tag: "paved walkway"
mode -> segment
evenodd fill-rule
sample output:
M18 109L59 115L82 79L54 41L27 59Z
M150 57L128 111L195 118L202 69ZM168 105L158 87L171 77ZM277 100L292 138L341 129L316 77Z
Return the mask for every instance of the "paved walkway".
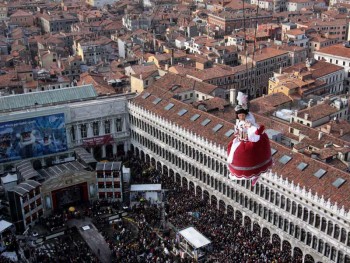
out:
M98 256L99 260L103 263L108 263L112 262L111 256L111 252L107 243L104 238L98 231L89 218L87 218L84 220L72 219L67 222L70 227L75 226L76 226L79 232L94 254ZM81 228L85 226L89 226L91 228L87 230L85 230ZM98 250L100 250L100 253L98 253Z

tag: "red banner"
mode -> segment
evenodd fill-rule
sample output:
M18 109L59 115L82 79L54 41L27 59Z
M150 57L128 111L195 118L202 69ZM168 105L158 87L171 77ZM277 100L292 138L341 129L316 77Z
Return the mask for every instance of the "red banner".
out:
M104 145L109 144L114 142L113 136L111 135L103 135L105 136L100 136L91 138L83 139L83 144L84 146L88 146L90 147Z

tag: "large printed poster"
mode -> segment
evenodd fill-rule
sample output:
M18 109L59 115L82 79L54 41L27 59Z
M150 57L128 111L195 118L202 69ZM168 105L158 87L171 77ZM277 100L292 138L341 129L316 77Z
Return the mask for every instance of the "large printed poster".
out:
M0 123L0 163L40 156L65 151L67 150L67 144L64 114L62 113L57 114L32 118L8 122Z

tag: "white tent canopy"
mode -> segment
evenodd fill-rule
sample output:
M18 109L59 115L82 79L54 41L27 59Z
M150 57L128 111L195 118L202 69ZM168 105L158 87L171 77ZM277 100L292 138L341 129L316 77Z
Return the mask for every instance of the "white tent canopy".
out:
M195 227L189 227L188 228L181 230L179 233L193 248L197 249L205 246L211 243L212 242L208 239L194 228Z
M131 187L130 191L132 192L143 191L161 191L161 184L132 184Z
M1 183L4 184L15 182L17 182L18 177L17 174L12 174L8 173L5 177L1 177Z
M1 233L7 229L8 228L12 226L12 223L9 222L4 220L1 220L0 223L0 233Z

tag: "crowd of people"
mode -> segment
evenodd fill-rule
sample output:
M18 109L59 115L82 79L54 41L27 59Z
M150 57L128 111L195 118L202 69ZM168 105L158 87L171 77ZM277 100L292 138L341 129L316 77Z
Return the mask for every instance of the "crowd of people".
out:
M142 161L138 158L131 156L129 159L128 164L131 169L132 173L132 183L139 184L156 184L161 183L162 175L161 173L148 163Z
M54 244L53 249L49 254L47 251L42 251L41 249L35 250L32 256L33 260L32 262L36 262L49 263L53 262L66 263L66 262L73 263L85 262L88 263L95 263L99 262L97 255L94 255L91 250L86 243L80 236L76 228L70 228L67 233L63 236L56 239Z
M78 230L74 227L68 228L68 221L71 219L80 219L84 220L88 216L105 237L108 235L103 231L106 221L104 218L120 208L120 202L113 202L106 200L99 200L77 207L71 211L67 209L61 211L57 211L53 214L41 218L38 224L46 230L46 235L54 234L59 231L65 231L65 234L44 243L46 245L51 244L52 249L49 254L42 246L34 248L26 248L24 252L29 252L25 254L27 259L31 262L45 263L48 262L67 262L71 263L78 262L99 262L98 254L93 252L79 234Z
M161 176L160 172L137 159L133 159L130 166L134 169L133 180L137 183L162 183L162 188L173 189L167 193L167 199L169 211L166 217L170 226L174 226L175 230L180 230L189 226L193 226L204 235L211 240L211 248L208 254L207 262L302 262L302 256L297 253L291 254L290 246L281 248L280 241L274 238L270 239L270 234L263 232L262 237L260 227L247 227L242 225L242 218L233 219L233 215L226 214L212 206L189 190L183 188L177 183L167 176ZM189 262L192 260L179 257L179 244L174 235L170 236L166 236L158 235L162 238L157 242L153 230L160 227L160 206L143 204L133 208L134 218L139 230L137 241L126 244L126 242L116 243L113 249L114 253L128 259L123 262L134 262L137 258L139 262ZM136 255L143 255L142 260Z
M180 241L176 235L177 231L190 226L194 227L211 241L210 248L207 252L206 262L216 263L227 262L302 262L302 256L297 253L292 254L289 246L281 249L280 240L270 238L270 234L263 231L256 224L253 228L242 225L242 219L218 210L206 201L197 196L191 191L182 187L170 177L164 176L154 168L132 156L129 161L129 166L132 170L132 183L161 183L163 189L168 189L164 199L166 206L161 206L160 202L150 203L146 200L129 208L129 214L125 218L109 222L106 218L122 209L123 205L119 202L113 202L106 200L95 201L81 210L81 217L89 217L106 240L112 255L113 262L147 262L168 263L172 262L185 263L196 262L191 258L186 256L181 252ZM98 262L98 254L94 255L83 240L72 238L78 234L73 227L65 236L59 238L51 256L39 250L34 251L35 262L61 262ZM65 226L66 222L74 215L64 212L41 220L50 232L59 227ZM166 223L164 228L164 218Z
M41 217L39 220L40 225L44 226L47 230L47 231L51 232L64 228L68 219L68 216L66 212L62 212L60 213L56 213L49 215L45 217Z
M243 227L241 220L234 220L232 215L226 214L214 208L201 199L193 196L193 193L188 190L182 189L169 194L169 199L170 211L168 217L170 222L178 229L182 229L189 226L193 226L205 236L211 240L211 250L208 260L210 262L297 262L291 256L288 250L280 250L279 245L270 243L270 236L266 234L265 236L260 236L260 228ZM193 212L197 212L198 217L193 216Z

